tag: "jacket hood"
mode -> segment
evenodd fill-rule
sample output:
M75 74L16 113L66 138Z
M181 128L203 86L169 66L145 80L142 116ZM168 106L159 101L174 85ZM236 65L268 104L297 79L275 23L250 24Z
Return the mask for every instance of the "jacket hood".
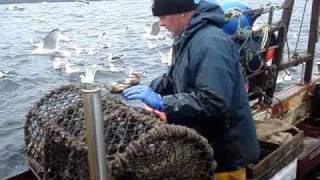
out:
M186 31L187 33L191 33L194 31L196 31L203 26L209 24L211 24L220 28L225 24L224 13L221 7L215 3L210 3L204 0L201 0L199 4L193 15L190 20L187 26Z
M180 48L183 48L196 32L209 24L210 24L219 28L221 28L225 25L224 13L222 9L218 4L214 3L210 3L204 0L201 0L199 3L197 8L194 13L191 17L187 25L186 29L182 34L181 36L176 39L175 38L174 45L179 44L180 44Z

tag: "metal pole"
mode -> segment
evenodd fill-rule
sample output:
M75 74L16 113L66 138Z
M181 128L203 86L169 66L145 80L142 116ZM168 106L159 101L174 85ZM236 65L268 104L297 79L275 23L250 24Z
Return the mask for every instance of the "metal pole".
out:
M99 88L94 88L92 89L83 89L81 90L83 101L84 112L85 118L85 124L87 132L88 159L89 167L89 174L91 180L107 180L106 151L104 139L104 129L102 116L101 99L101 92Z
M311 57L309 62L308 60L306 63L306 67L304 75L304 83L308 83L311 81L313 65L314 61L314 57L316 44L317 40L319 22L320 2L319 0L313 0L311 17L310 24L309 36L308 45L308 53Z
M294 4L295 0L285 0L284 5L286 7L284 7L281 19L281 27L278 33L277 43L278 45L275 56L273 61L273 65L275 65L278 69L282 63L283 54L283 50L286 42L287 34L289 27L293 9ZM276 87L276 83L279 70L277 70L274 75L273 84L273 86L267 90L266 91L266 95L271 98L273 98L274 92ZM267 104L272 104L271 100L270 102L265 100Z

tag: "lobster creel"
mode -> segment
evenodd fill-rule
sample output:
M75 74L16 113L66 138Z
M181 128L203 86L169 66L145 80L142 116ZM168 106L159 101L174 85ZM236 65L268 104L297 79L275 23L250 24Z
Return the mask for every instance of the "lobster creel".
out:
M108 179L122 179L126 180L135 179L188 179L192 180L201 179L212 179L216 165L213 155L213 151L206 139L193 130L186 127L176 125L172 125L161 122L156 116L142 109L138 108L129 107L110 95L102 95L102 110L104 125L104 137L106 145L106 154ZM86 130L84 126L84 112L79 87L72 85L68 85L52 91L38 101L30 110L27 115L27 120L25 128L25 139L29 165L39 178L44 179L89 179L87 154L86 135Z

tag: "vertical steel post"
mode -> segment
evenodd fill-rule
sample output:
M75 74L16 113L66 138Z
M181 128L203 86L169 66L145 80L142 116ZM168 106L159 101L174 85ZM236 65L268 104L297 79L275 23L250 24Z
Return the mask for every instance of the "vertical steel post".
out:
M274 8L272 6L269 13L268 21L268 25L271 27L272 26L273 16L274 12Z
M281 65L283 57L283 53L284 47L286 42L287 34L289 27L292 13L294 4L294 0L285 0L284 5L285 6L282 14L281 21L282 25L279 31L277 39L278 48L276 50L275 56L273 62L273 66L274 64L277 68L276 72L274 75L273 82L273 86L270 88L266 90L266 95L272 99L273 97L276 86L276 83L280 65ZM270 104L273 102L268 102L266 103Z
M311 81L313 65L314 63L314 59L316 44L317 40L319 23L320 1L318 0L313 0L311 16L310 22L310 26L308 44L308 55L312 56L311 57L306 63L306 67L304 75L304 83L308 83Z
M104 139L104 129L102 116L101 97L101 92L99 88L95 88L91 89L83 89L81 90L83 101L84 112L85 118L85 124L87 132L88 159L89 167L89 174L91 180L106 180L107 176L106 155L106 151Z

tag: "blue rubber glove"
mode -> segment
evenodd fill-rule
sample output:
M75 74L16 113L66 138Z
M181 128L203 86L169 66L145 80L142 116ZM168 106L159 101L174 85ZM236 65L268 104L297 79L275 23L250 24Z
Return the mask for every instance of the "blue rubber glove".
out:
M131 87L123 91L122 96L128 100L140 100L150 107L159 111L163 111L163 99L161 95L154 92L149 86L143 85L138 85Z

